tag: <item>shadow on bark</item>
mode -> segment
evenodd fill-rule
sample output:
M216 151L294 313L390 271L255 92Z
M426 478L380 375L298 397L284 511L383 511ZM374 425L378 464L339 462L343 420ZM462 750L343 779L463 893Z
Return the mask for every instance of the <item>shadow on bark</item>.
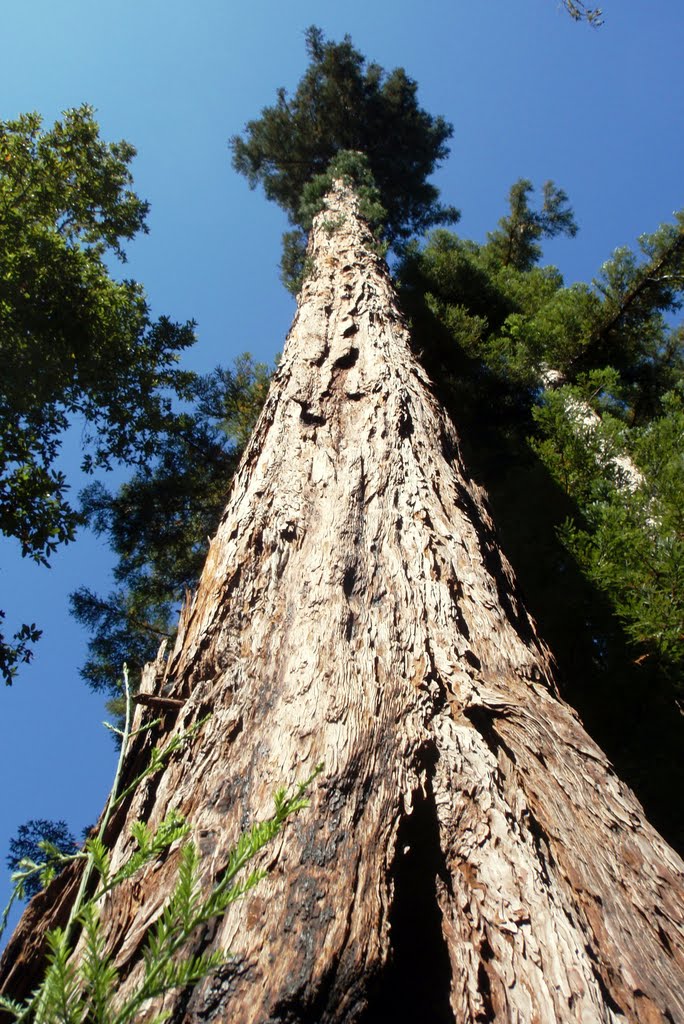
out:
M602 594L588 582L567 552L561 547L543 510L550 505L558 509L557 523L573 511L539 462L533 462L490 485L489 495L504 549L514 568L529 609L558 661L561 695L578 711L588 732L605 751L619 775L634 790L652 824L680 854L684 853L684 807L671 796L684 788L684 718L678 708L671 685L658 666L636 663L636 652Z
M555 532L567 517L577 517L577 509L529 447L525 438L534 430L527 403L507 384L457 347L452 336L427 309L411 308L411 299L405 293L413 323L414 346L434 383L435 391L456 426L461 441L462 457L474 480L485 488L503 551L513 567L525 604L557 661L561 695L579 713L589 733L611 759L619 776L634 790L652 824L680 854L684 854L684 805L670 796L684 790L684 718L675 699L675 691L662 666L636 662L637 654L604 595L586 578Z
M389 963L370 986L367 1008L358 1024L415 1024L419 1021L429 1021L433 1024L453 1024L454 1020L448 997L451 987L451 967L446 943L442 931L442 915L437 899L437 880L449 884L441 848L434 797L428 781L427 794L415 794L412 813L404 818L399 830L395 857L391 873L394 895L390 915L391 953Z

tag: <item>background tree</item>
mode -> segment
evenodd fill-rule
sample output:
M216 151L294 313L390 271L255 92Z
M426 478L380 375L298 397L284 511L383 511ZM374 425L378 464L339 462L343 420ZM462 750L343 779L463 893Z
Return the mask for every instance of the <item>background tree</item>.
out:
M37 864L46 863L49 869L51 862L58 863L55 857L55 852L67 855L74 853L78 848L76 841L66 822L62 820L56 821L44 819L32 819L18 827L16 837L10 839L9 852L5 860L10 871L16 871L23 860L29 860ZM24 895L28 899L34 896L42 887L38 876L32 876L27 878L24 884Z
M159 440L159 455L112 494L98 481L81 493L81 512L84 520L97 534L106 536L118 560L113 573L118 588L104 598L83 587L71 596L73 615L91 631L90 656L80 673L91 688L110 694L115 712L119 709L121 665L128 663L132 685L137 686L144 663L154 659L162 639L173 641L180 606L187 593L196 587L210 542L224 509L231 481L266 396L272 370L245 354L237 360L232 370L218 367L211 374L191 380L192 403L187 411L169 417Z
M535 190L532 181L521 179L512 186L509 195L510 213L500 220L498 230L489 233L487 251L495 263L505 267L511 266L520 271L527 271L538 262L543 252L539 242L543 238L551 238L564 233L573 237L578 231L566 193L551 181L544 182L543 191L543 202L540 211L531 210L529 196Z
M340 43L326 41L321 30L311 26L305 35L310 64L291 98L280 88L275 106L264 108L259 119L248 122L242 135L232 136L233 167L246 177L251 187L262 184L266 196L280 205L298 230L285 236L283 267L285 282L291 281L292 267L300 266L309 222L301 206L303 189L312 178L327 172L330 161L341 151L361 152L366 157L386 213L382 237L392 247L437 224L455 222L459 211L439 204L437 188L427 180L448 153L447 142L454 128L441 117L430 115L418 105L416 84L400 67L387 74L378 64L368 62L353 46L348 36Z
M67 499L68 482L56 463L65 430L75 421L83 428L83 469L88 472L119 462L135 463L150 458L171 408L171 394L184 395L188 376L177 368L178 353L194 342L193 324L177 325L163 317L153 322L140 284L113 279L106 262L112 257L125 261L123 243L144 229L148 206L132 192L129 165L136 151L127 143L103 143L91 108L82 105L45 130L37 113L0 123L0 352L3 368L0 390L0 531L18 540L23 555L46 565L57 547L72 540L81 517ZM19 662L30 658L30 643L40 632L26 623L13 638L0 643L0 668L6 682L11 682Z

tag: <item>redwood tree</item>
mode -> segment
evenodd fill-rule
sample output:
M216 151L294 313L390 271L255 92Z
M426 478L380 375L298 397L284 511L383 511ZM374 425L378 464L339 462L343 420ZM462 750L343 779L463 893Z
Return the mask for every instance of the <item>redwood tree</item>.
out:
M469 477L455 433L412 351L388 276L350 188L338 181L310 235L310 272L271 392L243 460L196 593L184 610L174 653L145 676L146 691L185 702L163 720L165 738L213 711L211 719L181 756L141 785L112 824L115 863L126 855L129 822L141 817L154 824L173 808L188 816L203 852L206 883L220 874L240 826L267 810L273 789L323 761L325 773L312 805L269 851L267 881L196 940L197 949L226 948L236 954L229 964L194 988L165 998L173 1021L293 1022L410 1021L676 1021L684 1018L684 864L647 822L640 805L555 689L552 656L537 634L496 536L484 493ZM129 986L140 969L140 946L173 881L173 855L106 897L101 914L109 945ZM30 905L0 964L3 989L17 997L30 988L41 966L41 935L67 908L77 879L66 873ZM127 763L130 777L144 764L157 731L140 735Z

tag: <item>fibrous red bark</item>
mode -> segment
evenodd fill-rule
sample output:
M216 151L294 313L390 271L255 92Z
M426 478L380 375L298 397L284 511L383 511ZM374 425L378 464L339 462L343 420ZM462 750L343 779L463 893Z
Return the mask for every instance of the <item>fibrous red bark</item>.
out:
M554 688L551 659L520 599L479 488L468 477L455 435L410 347L388 276L349 189L338 182L313 229L309 253L312 267L274 384L231 493L196 595L185 610L175 650L161 672L148 671L144 688L186 702L167 727L183 729L210 710L214 715L181 757L139 788L124 816L157 822L173 807L188 816L203 853L207 883L225 866L227 849L248 821L268 813L274 788L326 766L311 809L297 818L269 852L270 874L257 890L196 942L234 951L232 963L192 991L165 998L175 1022L342 1022L363 1021L672 1022L684 1020L684 864L646 821L641 807ZM119 964L134 977L142 940L170 888L173 859L107 898L102 917ZM125 856L128 827L121 814L115 857ZM6 953L3 967L7 990L18 983ZM20 926L9 959L27 945ZM146 756L142 749L133 751L129 771Z

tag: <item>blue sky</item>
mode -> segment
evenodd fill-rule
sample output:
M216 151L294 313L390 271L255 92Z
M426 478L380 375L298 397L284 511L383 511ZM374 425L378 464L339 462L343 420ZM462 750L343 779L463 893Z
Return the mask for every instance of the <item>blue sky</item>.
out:
M305 65L303 29L315 22L334 40L348 32L361 53L390 69L401 64L418 82L421 105L453 122L452 156L436 177L444 201L462 209L459 233L480 241L505 211L505 193L516 178L553 179L569 193L581 231L576 240L556 240L545 252L570 281L590 279L614 248L654 229L684 203L681 172L684 165L682 41L684 18L681 0L604 0L605 26L598 31L572 23L555 0L392 0L347 0L343 5L293 0L284 5L260 0L241 5L225 0L121 0L115 5L82 0L34 0L29 4L10 4L3 13L3 59L0 63L1 120L35 109L50 123L66 108L88 102L96 107L104 139L126 138L139 149L134 169L137 192L151 202L150 233L130 246L126 274L144 283L154 313L198 321L198 341L186 364L202 372L247 350L268 361L281 349L295 306L278 281L279 240L285 217L232 172L226 140L274 99L277 86L294 87ZM0 542L0 607L7 608L9 624L34 621L45 630L34 661L0 697L2 707L0 857L19 824L31 817L65 818L75 831L97 819L114 769L114 745L101 727L102 703L78 678L87 636L68 616L67 595L81 584L106 593L111 562L103 543L85 534L55 557L50 571L21 561L11 541ZM77 438L65 444L65 464L74 465ZM9 890L0 864L0 900Z

